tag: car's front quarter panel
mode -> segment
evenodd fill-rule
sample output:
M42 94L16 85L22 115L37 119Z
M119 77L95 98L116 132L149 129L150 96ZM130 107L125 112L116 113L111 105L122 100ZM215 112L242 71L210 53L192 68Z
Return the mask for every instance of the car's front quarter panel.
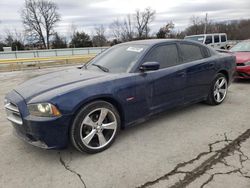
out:
M88 103L95 100L106 100L111 103L113 102L120 114L123 121L121 126L125 126L131 122L142 116L146 115L148 112L148 106L146 105L145 90L146 90L145 85L138 81L139 74L126 73L119 75L114 74L111 79L105 81L101 81L96 83L81 87L80 86L66 93L57 96L51 99L51 103L55 104L63 114L71 115L73 119L78 110ZM143 87L142 90L139 88Z
M19 94L14 90L6 95L6 103L10 102L14 104L18 107L19 112L22 119L22 124L18 124L14 122L11 123L15 129L15 133L24 140L28 142L33 145L48 149L53 148L63 148L67 146L68 140L68 127L70 120L70 116L66 115L63 115L59 117L38 117L30 115L27 105L23 97L19 95Z

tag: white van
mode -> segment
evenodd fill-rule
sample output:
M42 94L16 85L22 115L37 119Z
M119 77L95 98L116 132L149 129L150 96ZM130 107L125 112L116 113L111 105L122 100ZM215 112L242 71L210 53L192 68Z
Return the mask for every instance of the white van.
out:
M227 38L227 34L225 33L214 33L212 34L206 34L194 35L186 36L184 39L192 40L200 42L216 49L227 49L228 45Z

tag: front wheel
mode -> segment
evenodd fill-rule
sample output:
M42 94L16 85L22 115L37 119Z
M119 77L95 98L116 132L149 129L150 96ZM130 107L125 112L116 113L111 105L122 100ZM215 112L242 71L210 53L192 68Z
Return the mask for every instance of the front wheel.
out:
M107 102L103 101L95 101L83 107L77 115L71 128L70 134L72 142L76 149L89 153L96 153L102 151L106 149L113 143L118 132L120 128L120 117L118 112L115 107L111 104Z
M209 91L208 97L206 102L211 105L217 105L222 103L226 97L228 88L228 84L227 79L224 74L220 73L219 73L214 80L211 87Z

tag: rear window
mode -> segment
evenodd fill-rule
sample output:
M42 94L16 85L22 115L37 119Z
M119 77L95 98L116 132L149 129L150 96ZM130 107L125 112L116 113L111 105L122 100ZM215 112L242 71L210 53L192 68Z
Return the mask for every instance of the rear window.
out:
M226 36L225 35L221 35L221 42L226 42Z
M214 43L219 43L220 42L219 39L219 35L215 35L214 38Z
M180 43L181 52L182 50L182 55L184 63L193 61L197 60L202 59L204 58L203 53L200 47L196 45L191 44L187 44L183 43L181 45Z

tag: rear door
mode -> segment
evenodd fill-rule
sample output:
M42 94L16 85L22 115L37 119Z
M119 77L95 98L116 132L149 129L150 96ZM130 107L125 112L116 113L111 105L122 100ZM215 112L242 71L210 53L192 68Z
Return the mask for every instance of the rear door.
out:
M183 67L185 67L186 79L186 86L183 92L184 92L184 99L186 103L194 101L199 100L207 96L208 90L210 86L210 83L215 71L214 69L215 67L215 61L213 57L212 59L210 52L206 47L196 44L185 42L181 42L180 47L182 58Z

